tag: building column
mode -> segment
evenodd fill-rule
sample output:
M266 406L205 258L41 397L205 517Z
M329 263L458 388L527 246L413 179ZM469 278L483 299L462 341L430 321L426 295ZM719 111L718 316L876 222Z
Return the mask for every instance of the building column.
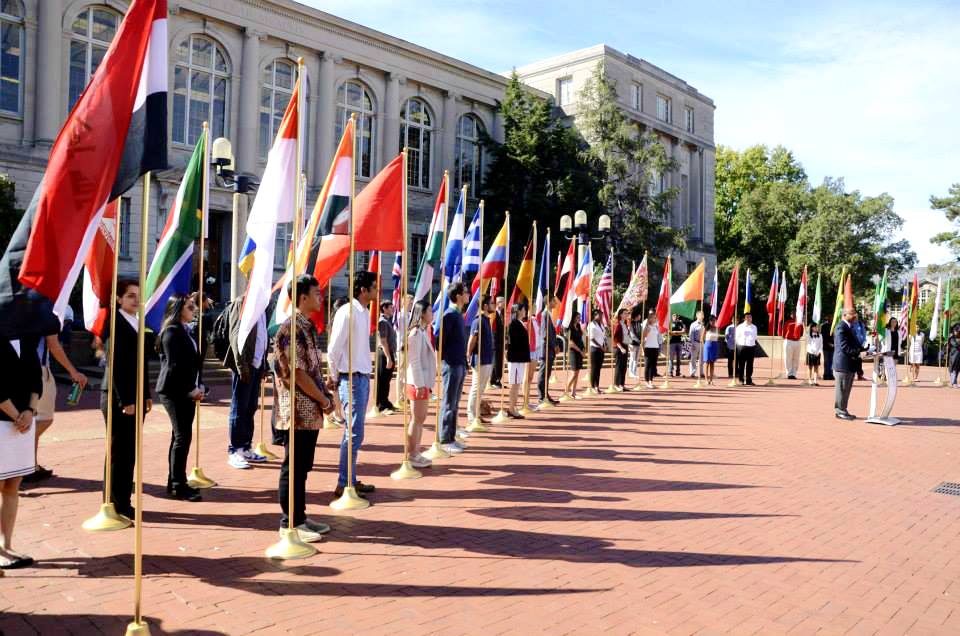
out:
M36 97L34 102L36 107L35 140L40 144L51 146L59 131L62 113L65 108L65 94L61 93L62 68L64 60L62 53L64 36L61 25L63 10L60 0L47 0L38 3L38 32Z
M336 103L336 92L334 72L335 60L333 54L328 51L321 53L320 61L320 69L315 91L318 104L317 129L315 137L317 145L316 158L314 166L314 182L322 187L335 150L333 137L335 125Z
M384 102L383 137L382 152L384 165L396 155L401 150L399 146L400 124L400 84L406 80L395 73L387 72L386 77L386 86Z
M237 130L237 143L235 152L236 168L239 172L255 173L259 154L258 137L259 101L259 86L260 82L259 71L260 41L266 36L250 28L245 29L241 61L239 119Z
M449 170L453 175L454 167L454 153L456 134L457 110L456 103L458 96L450 92L446 92L444 96L444 102L442 126L439 137L441 145L439 154L441 170L436 182L439 183L439 179L442 174L442 170ZM451 188L455 180L451 179Z
M246 238L246 226L249 209L249 199L247 194L235 193L232 196L231 252L231 268L230 297L232 301L244 294L246 289L246 278L239 268L239 256Z
M706 211L705 213L705 186L704 163L704 149L698 146L698 195L699 223L701 235L701 241L707 245Z

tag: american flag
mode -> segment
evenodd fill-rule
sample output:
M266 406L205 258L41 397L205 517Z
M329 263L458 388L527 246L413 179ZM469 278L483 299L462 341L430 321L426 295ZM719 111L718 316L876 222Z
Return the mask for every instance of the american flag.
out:
M393 285L392 301L394 308L393 322L396 328L400 315L401 306L400 302L402 270L402 253L397 251L395 260L393 264L391 274Z
M612 265L612 253L608 259L601 277L598 283L595 293L594 300L601 312L603 324L606 326L610 325L610 315L612 303L613 282Z
M908 293L905 288L901 292L901 308L898 329L900 336L901 342L905 341L909 330L910 312L910 308L908 300Z

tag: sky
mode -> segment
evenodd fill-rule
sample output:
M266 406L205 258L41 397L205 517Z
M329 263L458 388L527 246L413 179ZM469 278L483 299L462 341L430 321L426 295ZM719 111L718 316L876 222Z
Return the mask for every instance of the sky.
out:
M646 60L687 81L715 101L715 143L740 149L754 144L783 145L793 151L815 185L828 176L844 178L847 188L871 196L886 192L895 197L895 209L905 221L902 237L908 238L922 265L948 261L948 251L929 242L929 237L950 227L942 212L930 210L929 195L944 196L951 183L960 182L960 19L960 1L920 0L910 2L868 1L742 2L578 1L424 0L414 3L385 0L300 0L323 10L498 73L548 57L601 43Z

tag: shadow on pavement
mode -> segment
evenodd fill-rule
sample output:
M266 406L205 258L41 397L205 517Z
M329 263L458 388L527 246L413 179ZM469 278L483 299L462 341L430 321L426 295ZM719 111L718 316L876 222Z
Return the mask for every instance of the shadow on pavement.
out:
M41 634L67 633L74 634L123 634L131 621L133 616L101 615L89 615L46 614L5 612L0 619L0 634L7 636L36 633ZM163 629L163 620L145 615L144 620L149 626L152 636L229 636L226 632L204 629L175 630L171 631Z

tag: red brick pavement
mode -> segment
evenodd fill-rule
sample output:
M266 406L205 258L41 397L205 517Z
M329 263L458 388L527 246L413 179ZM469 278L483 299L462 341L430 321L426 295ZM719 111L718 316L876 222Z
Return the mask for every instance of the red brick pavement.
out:
M776 387L691 389L689 380L676 381L675 389L600 396L560 407L473 437L467 454L437 464L421 481L393 482L388 476L400 457L400 432L397 415L370 423L359 469L362 478L379 486L370 510L335 514L327 506L335 479L337 432L323 431L309 484L308 513L329 521L334 529L310 560L282 563L265 560L263 550L276 539L279 511L276 502L277 463L239 472L225 466L225 401L206 408L201 453L205 471L222 484L195 504L170 501L163 494L168 423L161 408L147 419L144 610L154 634L601 634L960 634L960 499L930 492L940 481L960 481L960 392L930 387L931 371L920 386L902 390L896 413L910 419L895 429L833 419L831 386L813 388L783 381ZM0 631L4 634L121 634L132 612L132 531L88 535L78 527L98 506L103 426L95 410L62 411L42 448L42 461L59 475L23 496L15 546L38 558L38 565L0 578ZM859 383L850 409L861 417L867 411L868 385Z

